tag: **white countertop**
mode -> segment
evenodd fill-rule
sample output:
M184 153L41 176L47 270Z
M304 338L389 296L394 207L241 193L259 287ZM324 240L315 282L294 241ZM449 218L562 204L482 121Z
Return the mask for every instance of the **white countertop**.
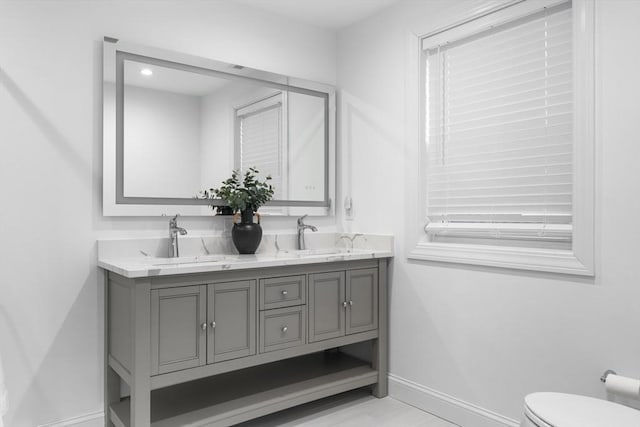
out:
M193 273L200 273L282 266L371 259L393 257L393 252L389 249L355 249L333 248L322 248L303 251L287 250L274 253L261 253L253 255L233 255L217 254L168 258L148 256L142 257L119 257L102 258L98 260L98 265L104 269L128 278L152 277Z

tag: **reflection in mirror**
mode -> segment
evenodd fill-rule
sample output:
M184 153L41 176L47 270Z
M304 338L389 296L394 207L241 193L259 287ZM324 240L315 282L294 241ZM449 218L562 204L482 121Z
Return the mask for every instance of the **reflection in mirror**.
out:
M218 117L212 109L211 98L215 98L217 92L229 84L229 80L200 74L132 61L124 61L124 140L123 149L124 171L124 197L135 197L190 198L204 187L203 182L221 182L230 169L232 154L228 146L215 132L216 127L224 126L223 116Z
M307 201L322 200L324 196L324 183L322 179L324 172L324 99L296 93L279 91L272 95L249 104L236 110L236 150L237 150L235 167L243 171L253 166L259 170L263 176L270 175L276 191L274 198L278 200L298 200Z
M325 189L322 181L316 178L323 175L323 161L326 155L323 141L325 141L324 110L324 100L317 97L313 97L297 93L289 92L289 163L291 167L289 171L290 183L288 198L292 200L321 200L324 195Z
M244 172L250 167L258 168L262 176L272 176L276 200L322 200L324 157L323 99L181 70L124 60L124 196L131 197L191 198L201 189L217 186L236 168Z
M269 175L272 179L271 184L274 188L274 199L281 200L287 198L287 180L282 178L287 176L287 154L286 133L281 130L286 127L286 115L282 113L286 104L286 93L278 92L235 109L235 142L236 146L235 167L243 172L254 166L259 172L258 179L263 180Z
M165 56L172 54L161 50L157 56L146 56L151 49L143 49L145 56L113 48L115 55L115 73L109 68L105 51L104 118L105 130L105 202L108 196L106 180L111 179L106 160L111 158L108 141L115 133L115 198L119 204L154 205L205 205L208 201L193 199L201 190L217 187L230 176L233 169L245 171L250 167L258 168L262 177L271 176L275 191L274 200L265 208L273 213L286 213L286 206L329 207L329 141L329 103L332 93L283 83L280 77L274 79L256 78L250 75L264 72L183 55L184 63ZM109 129L115 122L115 132Z

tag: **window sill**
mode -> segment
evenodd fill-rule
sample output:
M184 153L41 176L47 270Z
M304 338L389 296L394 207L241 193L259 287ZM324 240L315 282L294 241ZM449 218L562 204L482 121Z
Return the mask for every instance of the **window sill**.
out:
M564 250L524 248L463 244L420 242L408 255L408 259L413 260L435 261L488 266L515 269L549 272L585 276L594 276L594 271L579 260L572 251Z
M571 224L520 223L488 223L456 222L438 222L434 221L427 224L425 230L430 236L473 237L498 238L500 237L518 239L547 241L554 241L571 242L573 232Z

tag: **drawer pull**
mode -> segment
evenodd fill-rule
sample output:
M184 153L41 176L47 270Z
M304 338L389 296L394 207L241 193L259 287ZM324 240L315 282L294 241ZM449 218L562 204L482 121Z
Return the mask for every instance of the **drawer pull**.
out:
M286 290L282 290L282 292L281 292L284 297L286 297L288 295L288 291Z
M207 329L207 323L205 322L201 324L201 329L204 331L208 330Z
M283 333L286 333L288 329L288 328L287 326L283 326L285 327L281 327L283 328L281 329Z

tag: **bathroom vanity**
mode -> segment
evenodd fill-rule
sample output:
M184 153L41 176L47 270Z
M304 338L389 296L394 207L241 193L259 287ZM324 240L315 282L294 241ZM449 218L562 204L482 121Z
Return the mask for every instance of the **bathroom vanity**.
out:
M378 398L387 395L387 265L393 245L390 237L382 248L353 250L356 236L328 234L326 243L310 251L280 250L294 245L291 236L263 236L262 248L273 252L254 255L228 255L227 239L185 238L185 253L200 255L165 259L167 241L99 241L99 266L105 270L105 411L106 426L227 426L351 389L369 386ZM335 204L335 88L329 85L155 47L138 45L106 36L103 45L103 215L108 216L150 216L165 215L211 216L210 206L226 206L224 200L193 197L203 189L215 186L233 170L249 165L272 177L276 195L260 212L273 215L333 215ZM174 216L170 234L179 229Z
M98 264L105 269L105 344L106 350L105 405L106 425L125 426L227 426L345 391L370 386L375 397L387 396L387 265L392 252L381 250L330 250L282 253L267 255L241 255L195 259L101 259Z

